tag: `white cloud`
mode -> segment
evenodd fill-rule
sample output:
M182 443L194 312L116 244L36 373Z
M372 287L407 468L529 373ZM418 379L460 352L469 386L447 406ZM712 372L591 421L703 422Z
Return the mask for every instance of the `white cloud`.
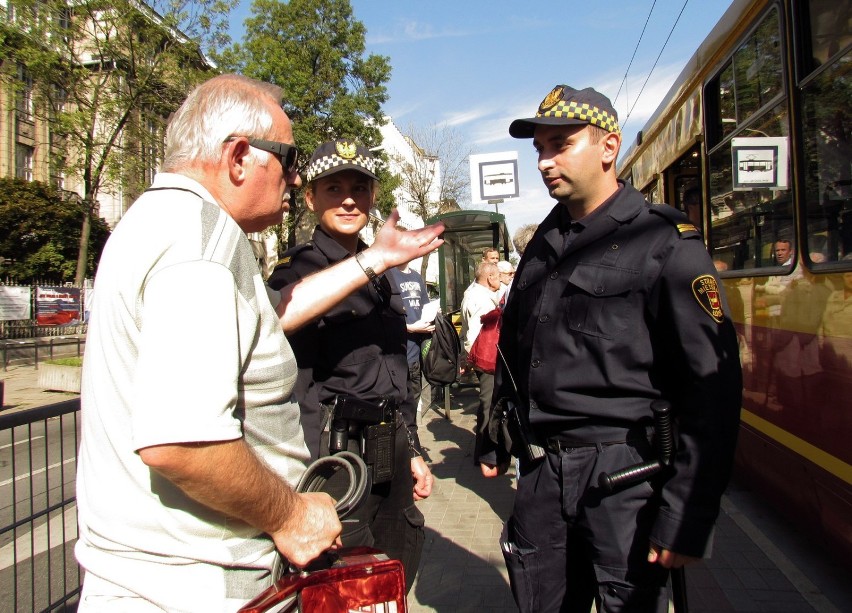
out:
M473 32L467 30L448 27L436 30L431 23L414 20L400 20L393 26L393 32L386 32L373 33L368 31L366 38L367 45L389 44L447 38L456 38L472 36Z
M461 111L445 113L444 118L439 125L454 127L465 125L477 121L492 112L492 108L473 108Z

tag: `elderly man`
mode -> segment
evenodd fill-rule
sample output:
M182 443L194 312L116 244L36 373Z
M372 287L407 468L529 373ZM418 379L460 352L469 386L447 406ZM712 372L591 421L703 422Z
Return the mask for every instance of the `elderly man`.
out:
M82 434L77 483L80 535L75 554L86 571L80 611L233 611L271 584L282 554L292 565L303 566L337 542L341 529L331 497L323 493L296 493L293 488L308 458L296 403L289 399L297 368L283 331L296 329L368 281L357 262L346 262L282 294L266 292L246 234L280 222L288 207L289 191L300 186L291 123L282 109L280 88L235 75L222 75L197 87L174 115L167 130L163 170L118 225L104 250L96 281L98 292L90 319L82 389ZM438 247L439 226L412 233L389 228L363 259L379 272Z
M502 260L497 263L500 282L500 286L498 289L498 303L504 302L511 286L514 275L514 266L508 261Z

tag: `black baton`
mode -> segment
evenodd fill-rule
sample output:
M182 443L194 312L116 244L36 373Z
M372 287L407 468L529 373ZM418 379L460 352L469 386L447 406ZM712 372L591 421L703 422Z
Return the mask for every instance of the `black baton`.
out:
M667 400L655 400L651 405L654 420L655 438L659 458L651 462L633 465L610 474L602 473L599 478L599 486L609 493L622 488L630 486L650 478L671 464L674 451L674 439L672 430L671 405ZM674 613L688 613L688 604L686 586L685 567L671 569L672 601Z
M650 462L633 465L611 473L601 473L599 477L599 486L608 493L647 480L661 471L663 467L671 464L674 444L671 417L671 404L665 400L656 400L651 403L654 422L655 440L658 452L658 459Z

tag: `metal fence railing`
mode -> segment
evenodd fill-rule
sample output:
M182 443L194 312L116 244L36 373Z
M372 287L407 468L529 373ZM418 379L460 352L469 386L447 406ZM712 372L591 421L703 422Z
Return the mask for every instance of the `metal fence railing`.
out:
M80 439L79 398L46 406L0 415L0 612L76 611L82 583L82 572L75 559L73 549L78 536L75 486L78 448Z
M85 332L81 334L73 334L35 338L10 340L6 339L0 339L0 360L3 370L7 370L10 364L34 364L37 369L40 361L72 355L82 356L86 339Z
M0 320L0 339L30 339L44 337L51 337L81 335L85 335L87 328L87 323L80 323L64 325L40 325L34 320L18 320L4 321Z

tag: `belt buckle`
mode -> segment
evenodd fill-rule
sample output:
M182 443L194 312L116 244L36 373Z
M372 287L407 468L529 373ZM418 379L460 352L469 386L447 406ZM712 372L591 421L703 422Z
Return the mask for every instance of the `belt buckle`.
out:
M569 444L558 440L554 438L548 438L546 442L548 450L555 453L564 452L568 452L574 449L574 447L569 446Z

